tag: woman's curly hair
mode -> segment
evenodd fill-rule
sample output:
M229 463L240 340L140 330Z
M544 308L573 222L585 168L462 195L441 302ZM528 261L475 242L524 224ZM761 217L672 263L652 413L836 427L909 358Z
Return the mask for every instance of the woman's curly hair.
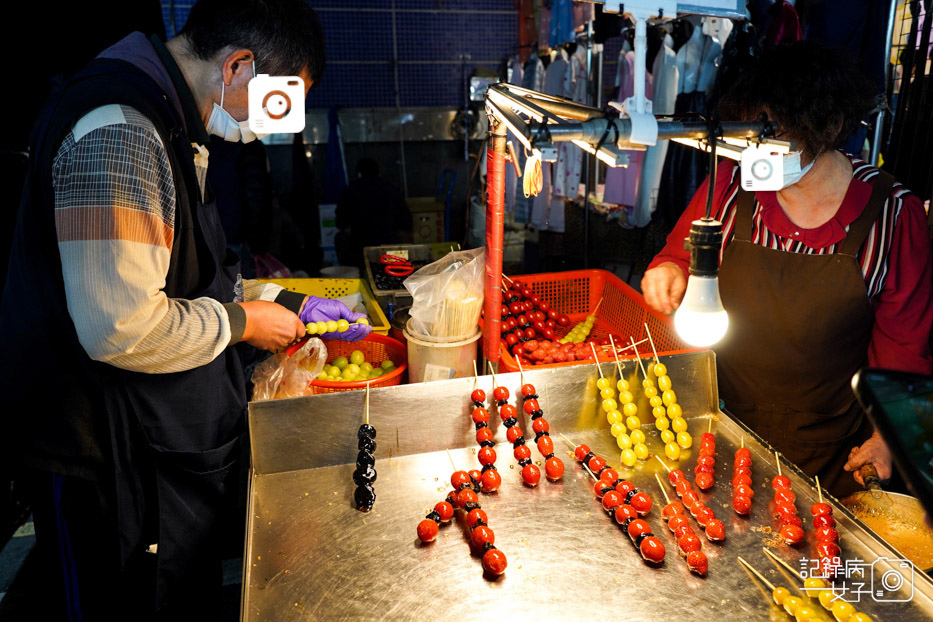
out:
M837 51L809 41L800 41L779 46L764 52L748 66L728 89L718 106L718 117L723 120L753 120L763 113L780 125L779 137L795 141L808 159L814 159L826 151L839 147L873 108L877 98L871 85L845 56Z

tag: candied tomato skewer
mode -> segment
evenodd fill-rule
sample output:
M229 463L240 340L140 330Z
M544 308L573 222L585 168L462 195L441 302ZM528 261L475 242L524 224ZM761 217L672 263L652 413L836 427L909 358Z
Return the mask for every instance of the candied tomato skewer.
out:
M839 559L841 555L841 550L839 546L839 535L835 528L835 520L832 516L833 510L832 506L824 502L818 476L815 477L819 501L811 506L811 512L813 525L817 539L816 549L819 556L819 566L825 576L832 578L836 574L836 570L839 566Z
M523 404L522 405L524 412L532 419L532 428L535 433L535 443L539 452L545 460L545 476L550 481L558 481L564 473L564 466L562 460L554 454L554 443L550 436L550 426L544 417L544 413L539 404L538 395L534 386L529 383L524 383L523 372L520 361L519 367L523 384L520 389Z
M662 516L667 522L668 527L674 535L680 553L684 558L691 571L704 577L708 570L708 561L705 555L701 550L702 543L690 525L681 503L671 501L659 475L655 474L656 478L665 500L666 504L662 512Z
M682 472L676 470L677 476L672 477L674 472L657 456L658 461L669 471L669 481L676 481L676 484L672 484L676 492L681 499L683 506L704 529L707 539L711 541L720 541L726 539L725 524L715 516L715 512L702 501Z
M645 561L654 564L663 563L666 552L663 542L653 534L647 522L640 517L650 512L653 502L647 494L639 491L631 482L618 478L617 472L606 464L605 460L592 452L589 447L583 444L575 446L566 436L560 435L574 450L574 455L596 481L594 489L608 515L624 530L638 550Z
M781 523L779 533L783 541L790 546L795 546L804 540L805 533L802 527L802 522L797 514L797 508L793 501L786 501L795 497L788 494L791 490L791 480L782 474L779 454L775 452L778 475L773 478L772 483L774 494L776 517Z
M708 424L708 431L702 434L696 465L694 469L695 477L694 483L700 489L705 491L712 487L714 483L715 465L716 441L715 436L711 432L712 416Z
M424 543L431 542L436 538L440 524L449 522L457 509L465 511L465 521L468 527L470 544L478 552L482 553L482 565L485 572L493 576L501 575L507 567L507 559L504 553L495 546L495 534L488 526L488 516L479 503L477 494L481 489L480 478L465 471L455 469L450 479L453 490L449 492L445 500L435 505L433 510L417 526L417 536ZM448 456L454 465L453 459L448 450Z
M751 470L751 453L749 449L744 447L744 435L741 440L741 447L736 450L733 465L733 510L740 515L748 515L751 511L754 492L752 487Z
M490 415L485 406L486 394L484 390L478 388L473 390L470 397L473 405L471 417L476 429L476 439L480 447L477 456L482 468L480 478L481 490L486 493L497 491L501 484L501 477L496 468L495 463L497 456L494 448L495 444L493 431L489 428Z
M518 412L516 408L508 403L509 391L505 386L495 386L493 396L497 406L500 417L507 429L507 439L513 446L513 455L518 463L522 467L521 474L524 483L529 486L536 486L540 480L540 469L533 464L530 458L531 454L518 423ZM495 373L490 369L493 376L493 383L495 384Z

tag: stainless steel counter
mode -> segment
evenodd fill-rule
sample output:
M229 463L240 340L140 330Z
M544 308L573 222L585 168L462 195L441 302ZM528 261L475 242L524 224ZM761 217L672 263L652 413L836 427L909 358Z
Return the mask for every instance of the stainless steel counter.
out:
M479 556L472 555L462 517L441 528L436 542L424 545L416 538L416 526L451 487L448 448L459 470L478 468L469 396L472 378L385 388L371 391L370 422L377 430L375 505L372 513L359 513L353 506L356 430L363 421L363 392L349 392L250 404L253 461L242 606L242 620L552 620L619 618L639 620L789 619L736 562L741 555L774 583L796 589L800 581L779 572L761 549L767 544L794 567L801 557L816 557L808 507L817 500L811 481L787 463L782 468L791 479L808 538L797 550L773 543L770 480L776 473L774 458L758 437L719 411L713 353L706 352L663 357L696 444L681 457L680 465L691 477L700 435L711 420L717 439L716 486L700 496L727 525L727 540L711 544L700 534L710 567L706 579L690 574L655 506L647 520L668 549L663 567L644 564L628 537L606 516L592 491L593 480L571 456L558 433L588 445L617 469L619 453L599 405L594 365L527 371L525 380L534 383L566 470L562 482L523 486L501 423L493 411L498 468L504 481L498 493L479 496L500 549L509 557L507 573L495 580L484 577ZM910 602L874 602L866 592L855 606L878 620L928 620L933 618L933 582L918 570L904 590L888 598L906 600L913 589ZM836 502L835 510L844 558L871 561L899 556ZM743 436L753 455L753 482L756 492L751 517L740 517L731 510L732 457ZM653 459L619 472L664 505L654 474L662 467ZM652 453L663 451L646 401L642 395L638 406ZM497 382L509 388L515 405L520 374L500 374ZM491 400L492 378L484 375L479 382ZM615 365L603 364L604 374L615 375ZM631 378L635 366L629 361L623 372ZM521 426L530 434L530 424L522 413ZM875 571L891 569L883 560ZM543 462L534 447L533 460Z

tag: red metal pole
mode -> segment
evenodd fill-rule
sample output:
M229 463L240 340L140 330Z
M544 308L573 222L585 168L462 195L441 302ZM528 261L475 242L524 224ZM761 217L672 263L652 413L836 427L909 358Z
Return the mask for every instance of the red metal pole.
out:
M483 341L485 359L490 362L497 368L500 357L501 311L502 294L501 289L503 245L506 135L507 129L504 124L500 123L492 128L491 147L487 149L487 192L485 274Z

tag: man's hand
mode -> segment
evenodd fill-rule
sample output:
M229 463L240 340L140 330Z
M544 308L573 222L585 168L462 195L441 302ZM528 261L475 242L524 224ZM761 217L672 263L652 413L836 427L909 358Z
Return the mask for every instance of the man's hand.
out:
M266 301L251 301L239 303L246 313L246 324L242 340L258 348L271 351L282 348L304 336L306 332L304 325L297 315L280 304Z
M892 460L890 450L877 431L859 447L854 447L850 452L847 463L843 467L845 471L851 471L855 480L861 485L865 486L860 471L861 467L869 463L873 464L877 471L880 480L887 481L892 476Z
M662 313L669 314L679 307L686 288L686 278L680 267L672 262L665 262L645 272L641 284L642 293L649 306Z

